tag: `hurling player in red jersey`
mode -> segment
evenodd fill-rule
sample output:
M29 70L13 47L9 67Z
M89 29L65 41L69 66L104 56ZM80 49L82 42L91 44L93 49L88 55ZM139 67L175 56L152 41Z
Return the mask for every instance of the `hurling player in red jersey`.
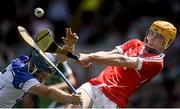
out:
M88 82L84 84L76 91L81 92L83 103L82 105L67 105L67 107L75 107L92 108L90 107L97 108L107 108L122 107L126 107L128 103L128 99L136 90L154 77L160 73L163 67L163 59L164 55L163 53L171 44L174 40L176 36L176 28L170 23L166 21L154 21L151 26L145 38L144 42L137 39L130 40L122 45L117 46L111 51L100 51L95 53L85 54L81 53L79 60L76 62L88 68L91 63L95 63L107 65L107 66L101 73L98 77L92 79Z

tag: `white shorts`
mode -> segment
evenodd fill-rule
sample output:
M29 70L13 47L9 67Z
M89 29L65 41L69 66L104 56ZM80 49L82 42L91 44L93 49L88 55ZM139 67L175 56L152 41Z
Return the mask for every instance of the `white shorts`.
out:
M85 90L86 93L90 96L93 101L93 105L92 108L117 108L117 105L106 97L98 88L98 87L92 85L88 82L79 87L84 90Z

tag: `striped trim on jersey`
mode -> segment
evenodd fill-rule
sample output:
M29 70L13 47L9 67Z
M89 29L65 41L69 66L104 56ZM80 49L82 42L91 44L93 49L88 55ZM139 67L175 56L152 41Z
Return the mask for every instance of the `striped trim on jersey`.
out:
M144 57L137 57L138 66L137 66L136 70L141 70L143 63L143 61L150 62L159 62L163 61L163 59L165 55L166 54L161 53L161 54L154 56L148 57L142 58ZM121 46L116 46L115 48L118 50L119 54L124 54L123 50L122 50Z

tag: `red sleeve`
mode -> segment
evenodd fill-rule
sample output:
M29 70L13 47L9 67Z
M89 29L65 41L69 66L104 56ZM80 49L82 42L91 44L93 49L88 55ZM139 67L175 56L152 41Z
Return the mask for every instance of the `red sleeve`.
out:
M162 71L163 65L163 60L149 60L143 59L143 62L141 70L139 70L140 74L145 78L147 79L151 79Z
M118 46L119 47L122 49L123 53L127 51L129 48L134 48L132 47L136 46L137 43L141 41L138 39L132 39L128 41L122 45Z

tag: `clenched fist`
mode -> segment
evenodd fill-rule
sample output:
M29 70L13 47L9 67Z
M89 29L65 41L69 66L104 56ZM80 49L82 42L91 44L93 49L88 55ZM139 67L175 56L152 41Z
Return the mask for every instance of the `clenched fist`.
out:
M81 98L80 93L76 94L72 94L71 96L72 98L70 102L71 104L78 105L82 103L82 99Z

